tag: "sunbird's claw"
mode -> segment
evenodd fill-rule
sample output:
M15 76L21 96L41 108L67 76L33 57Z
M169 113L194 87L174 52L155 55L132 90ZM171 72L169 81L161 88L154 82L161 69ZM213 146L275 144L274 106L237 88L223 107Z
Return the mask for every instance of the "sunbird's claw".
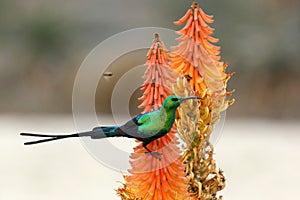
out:
M152 152L148 151L144 153L149 154L158 159L161 160L161 153L157 152Z

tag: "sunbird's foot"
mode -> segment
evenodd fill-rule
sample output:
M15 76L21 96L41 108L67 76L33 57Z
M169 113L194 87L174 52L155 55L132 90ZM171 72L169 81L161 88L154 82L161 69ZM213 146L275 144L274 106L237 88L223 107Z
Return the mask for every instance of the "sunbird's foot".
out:
M148 151L144 153L149 154L150 154L154 157L160 160L161 160L161 153L157 152L152 152Z

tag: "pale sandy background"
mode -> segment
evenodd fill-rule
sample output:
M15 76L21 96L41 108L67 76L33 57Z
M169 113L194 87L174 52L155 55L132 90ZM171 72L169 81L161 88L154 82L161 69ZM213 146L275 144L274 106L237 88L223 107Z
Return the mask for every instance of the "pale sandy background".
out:
M72 91L76 73L81 63L90 51L100 42L113 35L132 28L151 26L179 30L172 22L181 17L189 7L192 1L186 0L153 0L149 1L133 0L53 0L49 1L33 0L0 0L0 7L0 200L49 200L118 199L114 191L122 180L121 174L103 166L91 157L78 139L73 139L30 147L23 147L24 138L19 137L18 133L22 131L54 133L70 133L75 131L72 115ZM200 6L209 14L214 14L216 22L212 25L216 30L214 36L221 39L218 45L222 46L222 59L230 64L228 71L238 72L228 83L229 89L236 89L234 96L237 101L228 111L222 137L216 147L216 156L219 167L224 169L227 183L223 198L229 200L266 200L297 199L299 195L300 161L300 66L300 33L299 0L253 0L249 1L231 0L222 1L214 0L199 0ZM132 67L133 61L146 62L146 49L133 55L126 55L109 69L118 69L113 74L122 74ZM110 89L103 90L100 84L95 99L98 116L110 115ZM120 139L113 140L128 150L132 141ZM117 76L112 76L109 85L115 84ZM135 108L138 101L133 101L130 107ZM107 49L107 54L114 51L114 49ZM150 47L152 38L148 38Z

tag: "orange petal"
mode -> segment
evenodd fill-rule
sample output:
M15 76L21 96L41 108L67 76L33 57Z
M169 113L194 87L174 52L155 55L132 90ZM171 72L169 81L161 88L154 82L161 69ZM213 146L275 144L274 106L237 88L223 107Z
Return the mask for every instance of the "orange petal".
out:
M184 23L191 15L192 13L192 9L191 9L187 10L187 11L184 16L179 19L179 20L174 22L175 25L180 25Z

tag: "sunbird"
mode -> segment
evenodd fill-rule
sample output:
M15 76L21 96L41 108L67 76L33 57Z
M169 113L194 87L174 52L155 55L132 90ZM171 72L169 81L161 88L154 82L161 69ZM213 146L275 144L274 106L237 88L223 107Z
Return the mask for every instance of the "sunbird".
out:
M151 142L167 134L170 130L175 120L176 114L176 110L180 104L184 101L191 99L201 99L200 97L194 96L182 97L174 95L166 97L160 109L152 111L142 114L136 116L121 126L107 126L95 127L90 131L64 135L52 135L44 134L24 133L20 133L20 135L25 136L46 137L50 137L50 138L33 141L29 142L25 142L24 145L29 145L58 140L66 138L77 137L90 137L93 139L98 139L112 137L121 137L134 138L142 142L142 146L148 151L145 153L149 153L155 156L159 153L153 152L146 146Z

